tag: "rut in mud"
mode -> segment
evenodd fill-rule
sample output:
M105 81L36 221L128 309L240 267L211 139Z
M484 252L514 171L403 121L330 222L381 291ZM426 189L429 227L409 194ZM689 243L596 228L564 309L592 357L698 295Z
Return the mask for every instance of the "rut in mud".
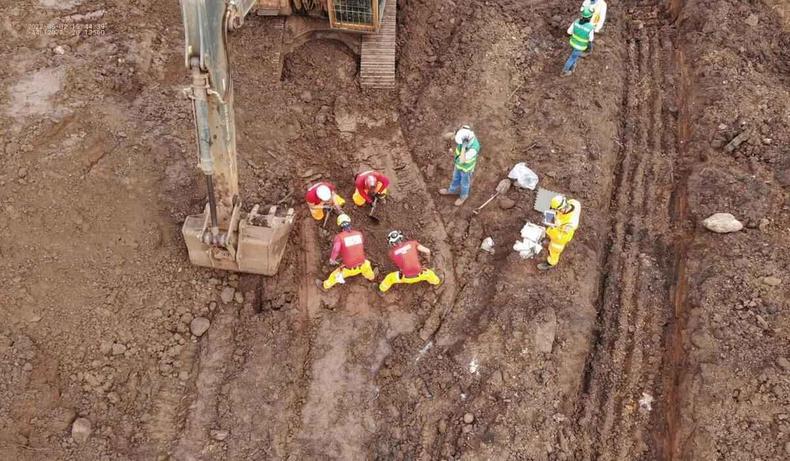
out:
M622 144L611 205L612 226L608 252L604 266L598 309L599 338L587 366L584 393L578 411L584 434L578 457L586 459L635 459L645 455L655 441L651 432L665 404L660 401L661 395L664 347L673 347L665 342L665 327L675 316L671 287L676 281L675 241L678 223L672 200L678 179L677 103L672 30L654 2L634 2L629 9L635 20L628 25L627 40L626 83L623 97Z

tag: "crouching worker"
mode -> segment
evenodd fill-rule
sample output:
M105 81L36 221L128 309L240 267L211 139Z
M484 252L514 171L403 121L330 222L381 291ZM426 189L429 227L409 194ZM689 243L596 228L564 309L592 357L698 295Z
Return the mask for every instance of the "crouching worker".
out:
M336 193L336 188L331 182L325 181L321 181L309 187L305 195L305 199L312 217L318 221L324 219L326 209L333 208L340 214L342 211L341 207L345 204L345 200Z
M389 250L389 256L392 262L398 267L399 271L389 273L380 284L379 288L381 292L386 292L395 284L411 284L426 281L433 285L439 285L441 281L434 271L427 268L423 269L421 266L418 252L424 253L426 256L430 256L431 251L414 240L406 241L402 233L398 231L393 231L388 234L388 242L392 248Z
M389 178L380 172L374 171L367 171L358 174L355 178L355 190L352 197L355 205L361 207L367 204L373 204L375 198L381 199L386 196L390 182Z
M335 236L329 263L334 266L339 263L338 258L342 261L341 265L331 273L322 285L323 289L327 290L339 283L344 284L347 278L361 274L369 281L373 281L375 277L370 261L366 259L364 248L364 239L361 231L351 230L351 218L344 213L337 217L337 224L343 230Z

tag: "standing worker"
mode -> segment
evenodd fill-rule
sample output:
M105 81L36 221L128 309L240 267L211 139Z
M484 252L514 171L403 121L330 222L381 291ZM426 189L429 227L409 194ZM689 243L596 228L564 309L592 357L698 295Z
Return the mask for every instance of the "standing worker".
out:
M567 32L571 36L569 42L573 50L570 56L566 62L563 71L563 75L567 76L571 75L575 68L577 60L590 48L594 38L594 26L590 21L593 15L592 9L588 8L584 8L581 13L581 18L572 23Z
M450 152L454 155L454 167L452 179L449 188L444 188L439 191L440 195L450 195L459 194L459 198L455 202L455 206L460 206L466 201L469 196L472 178L480 152L481 146L475 134L468 125L464 125L455 132L454 139L456 145L455 149L450 148Z
M430 250L414 240L407 241L401 232L395 230L388 234L388 243L392 247L389 252L389 259L398 267L399 271L392 272L387 275L380 284L379 288L381 292L386 292L395 284L411 284L426 281L432 285L437 285L442 282L432 269L427 268L423 269L420 263L418 251L430 257L431 253Z
M591 9L593 14L590 22L593 24L595 34L599 34L606 20L607 6L605 0L584 0L580 10L581 12L586 8Z
M324 219L325 208L333 207L339 214L343 212L341 208L345 203L345 200L336 193L336 188L331 182L325 181L321 181L309 187L306 193L305 198L313 218L318 221Z
M374 198L380 199L386 196L390 182L389 178L380 172L369 170L356 175L355 180L355 190L352 197L355 204L360 207L374 202Z
M547 270L556 266L565 247L573 238L575 230L578 228L581 210L580 202L574 199L569 199L562 195L556 195L551 200L550 207L555 213L553 222L547 230L546 233L550 239L549 250L549 254L546 262L541 263L537 266L539 270Z
M335 236L329 263L333 265L339 264L338 257L342 261L341 265L331 273L322 285L325 291L339 283L344 284L347 278L361 274L369 281L373 281L375 277L370 261L366 258L364 250L364 239L361 231L351 230L351 218L345 214L340 214L337 219L337 224L343 230Z

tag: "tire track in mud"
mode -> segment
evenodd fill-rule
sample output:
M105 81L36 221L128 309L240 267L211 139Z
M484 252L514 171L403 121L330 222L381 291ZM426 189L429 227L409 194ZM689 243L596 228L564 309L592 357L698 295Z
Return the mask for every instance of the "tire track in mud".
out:
M672 45L668 33L656 19L655 4L637 6L634 12L638 21L632 26L627 43L628 70L623 101L622 150L611 206L612 224L609 251L604 264L598 319L599 339L588 363L584 384L587 398L583 398L578 414L583 434L580 459L636 459L648 450L645 432L651 421L651 399L656 395L663 354L663 327L672 315L672 303L668 286L673 282L671 254L673 218L670 214L670 194L674 189L673 178L674 174L676 123L669 109L674 96L665 92Z

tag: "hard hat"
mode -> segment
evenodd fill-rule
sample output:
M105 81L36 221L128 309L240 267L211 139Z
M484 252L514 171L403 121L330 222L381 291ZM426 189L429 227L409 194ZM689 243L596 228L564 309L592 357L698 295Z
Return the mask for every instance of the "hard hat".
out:
M371 174L367 176L365 180L365 184L370 188L371 188L375 187L378 181L377 181L376 177Z
M568 204L567 199L564 195L556 195L550 200L550 205L551 209L557 210L566 208Z
M387 237L388 242L390 245L394 245L402 241L404 238L403 234L400 231L394 230L390 232L389 233Z
M317 189L316 193L318 197L321 201L329 201L332 197L332 193L330 189L327 185L321 184Z
M343 213L338 216L336 221L338 226L341 227L350 226L351 222L351 220L349 216L344 213Z
M475 134L468 125L463 125L455 134L455 140L456 144L462 144L470 142L475 138Z
M593 10L591 8L587 7L588 8L583 8L581 14L582 18L592 18L593 14Z

